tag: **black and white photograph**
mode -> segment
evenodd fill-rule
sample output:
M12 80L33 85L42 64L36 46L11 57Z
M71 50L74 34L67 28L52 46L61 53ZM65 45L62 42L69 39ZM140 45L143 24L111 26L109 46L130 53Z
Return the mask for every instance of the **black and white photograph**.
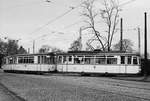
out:
M0 0L0 101L150 101L150 32L150 0Z

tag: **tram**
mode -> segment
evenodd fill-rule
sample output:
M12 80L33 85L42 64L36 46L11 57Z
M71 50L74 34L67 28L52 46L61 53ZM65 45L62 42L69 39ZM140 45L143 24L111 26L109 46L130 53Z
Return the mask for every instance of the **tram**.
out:
M117 52L106 52L82 51L79 51L75 52L61 53L57 55L57 71L60 72L67 72L65 73L71 72L76 73L89 74L93 73L112 74L137 74L141 71L140 66L140 56L139 58L138 54L133 53Z
M138 54L134 53L117 52L115 51L108 52L92 51L68 51L70 52L62 53L55 53L35 54L20 54L16 55L8 56L4 58L4 63L2 67L5 72L33 72L37 73L50 72L56 72L56 71L60 73L71 73L90 74L136 74L140 73L141 69L140 62L140 58Z
M19 54L5 57L4 59L2 69L3 67L4 72L17 72L32 73L37 73L50 72L54 72L55 70L55 54L53 53L49 53L47 54Z

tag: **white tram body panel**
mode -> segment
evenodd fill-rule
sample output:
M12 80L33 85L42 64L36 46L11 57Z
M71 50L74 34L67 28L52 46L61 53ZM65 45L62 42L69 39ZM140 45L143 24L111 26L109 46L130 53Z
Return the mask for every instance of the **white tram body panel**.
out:
M36 72L41 72L39 71L44 72L48 72L55 71L55 66L54 65L46 64L40 64L42 65L36 64L9 64L7 65L6 65L2 67L4 71L29 71L33 72L31 71Z
M107 73L122 74L127 74L125 73L131 74L135 74L139 73L140 69L140 67L138 66L133 66L135 65L129 66L123 66L119 65L121 66L115 65L111 65L111 67L108 65L57 65L57 68L58 72L71 72L80 73L84 72L85 73Z

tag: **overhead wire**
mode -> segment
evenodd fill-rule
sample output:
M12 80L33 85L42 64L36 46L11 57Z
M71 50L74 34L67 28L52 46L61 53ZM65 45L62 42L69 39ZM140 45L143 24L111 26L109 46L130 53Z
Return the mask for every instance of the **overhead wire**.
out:
M130 0L126 2L119 5L120 6L124 6L133 2L137 0Z
M70 28L71 27L81 22L81 20L79 20L71 24L64 27L64 29Z
M8 7L1 8L4 9L10 9L11 8L12 9L20 7L28 6L33 5L41 4L41 2L28 2L30 3L20 4Z
M82 3L81 3L75 7L69 7L72 8L68 10L62 14L53 19L49 21L45 24L40 27L39 27L30 33L28 34L32 34L39 31L45 27L46 26L50 24L63 17L69 13L73 10L80 6ZM123 6L128 4L134 1L137 1L135 0L131 0L129 1L124 3L119 6ZM76 22L74 23L69 26L68 26L64 28L70 27L78 23L79 22Z
M36 29L32 32L28 34L32 34L42 29L46 26L50 24L63 17L69 13L73 10L80 6L82 4L80 4L75 7L70 7L72 8L68 10L62 14L51 20L47 22L47 23Z
M69 10L62 14L51 20L47 22L47 23L40 27L34 30L34 31L30 33L28 34L32 34L42 29L46 26L52 23L60 18L64 16L70 12L73 11L71 10L73 9Z
M69 28L79 23L79 21L76 22L64 27L64 29ZM123 3L120 5L118 6L123 6L133 2L137 0L131 0L129 1L128 1L124 3ZM119 1L118 0L118 2L119 2Z
M49 21L45 24L40 27L39 27L30 33L28 34L32 34L39 31L45 27L46 26L54 22L63 17L69 13L73 10L80 6L82 3L80 4L75 7L69 7L72 8L68 10L55 18ZM128 4L134 1L137 1L135 0L131 0L129 1L128 1L124 3L123 3L120 5L118 6L123 6ZM72 26L78 23L79 22L76 22L66 27L65 28ZM46 34L46 36L47 36L47 35ZM38 38L39 38L39 37L38 36ZM36 39L37 39L37 38L36 37Z

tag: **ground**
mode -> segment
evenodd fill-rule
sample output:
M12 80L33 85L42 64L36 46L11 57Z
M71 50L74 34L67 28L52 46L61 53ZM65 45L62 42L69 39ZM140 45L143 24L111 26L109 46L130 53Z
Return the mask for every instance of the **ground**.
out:
M24 100L12 92L7 89L4 85L0 84L0 101L24 101Z
M14 96L21 98L20 101L26 100L29 101L148 101L150 100L149 95L150 97L150 82L132 81L130 81L114 79L106 77L88 77L74 76L54 75L40 75L18 74L4 73L0 73L0 83L6 87L11 91L12 91ZM10 101L14 101L12 100L7 100Z

